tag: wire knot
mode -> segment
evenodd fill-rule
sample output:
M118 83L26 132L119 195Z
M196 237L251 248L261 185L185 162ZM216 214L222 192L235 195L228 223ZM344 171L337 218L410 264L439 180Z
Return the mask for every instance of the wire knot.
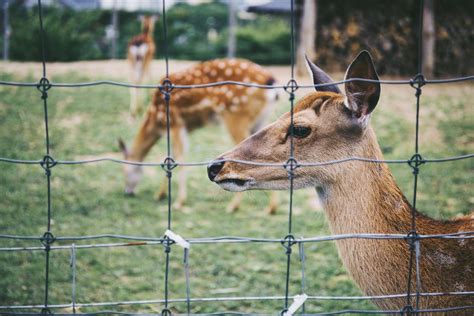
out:
M162 244L163 244L165 251L166 254L169 254L171 251L171 244L172 246L175 242L167 236L165 235L163 238Z
M419 241L420 238L416 230L411 230L407 235L405 238L405 240L409 242L410 250L415 250L415 245L417 241Z
M290 100L294 100L294 92L296 92L298 90L299 86L296 80L294 79L290 79L287 84L284 88L285 91L290 94Z
M414 310L413 306L409 305L405 305L407 306L404 306L402 310L400 311L400 315L403 316L410 316L416 314L416 312Z
M52 175L51 174L51 170L57 163L57 161L49 155L45 155L40 163L41 167L45 170L45 174L48 176Z
M46 77L42 77L38 83L36 87L40 91L42 95L41 97L43 100L47 98L48 97L47 92L51 87L51 83L50 82Z
M286 255L290 255L292 251L292 249L291 247L296 244L296 241L294 236L290 234L286 236L285 237L281 242L282 246L287 250L285 251Z
M171 173L173 169L177 167L178 164L175 161L172 157L169 156L165 158L162 165L162 169L166 172L168 177L171 177Z
M175 86L174 85L169 78L165 78L167 79L163 80L161 87L159 88L160 92L164 95L165 101L169 101L170 99L170 95Z
M421 88L426 84L426 81L423 75L424 74L418 73L414 78L410 79L410 84L412 88L416 89L415 96L418 97L420 96L422 92Z
M294 172L300 165L295 158L292 157L287 160L287 161L284 165L284 167L287 171L288 172L288 176L290 179L293 178L294 174Z
M284 316L288 311L288 308L283 309L280 313L280 316Z
M171 310L167 308L165 308L164 310L163 308L161 315L164 316L171 316L172 314Z
M413 169L413 174L416 175L419 173L419 166L420 166L426 162L420 154L414 154L408 162L409 166Z
M53 312L47 307L41 309L41 313L39 314L44 315L53 315Z
M54 235L50 232L48 231L43 234L43 235L40 239L41 242L46 249L44 250L49 251L50 249L50 245L54 243L56 239Z

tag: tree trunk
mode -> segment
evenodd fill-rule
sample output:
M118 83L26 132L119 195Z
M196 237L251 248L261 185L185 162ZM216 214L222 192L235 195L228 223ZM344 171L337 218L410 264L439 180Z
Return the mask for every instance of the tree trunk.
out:
M307 55L310 60L314 60L316 53L316 29L317 7L317 0L304 0L300 27L298 39L299 39L296 55L296 65L297 75L300 76L304 75L306 72L305 60L304 56Z
M229 1L228 4L229 13L228 20L229 26L228 24L229 33L228 38L227 57L230 58L234 58L236 53L236 29L237 25L235 1Z
M428 77L432 77L434 69L435 61L435 28L434 9L434 5L433 0L425 0L423 10L423 32L422 51L423 59L422 70L424 75Z

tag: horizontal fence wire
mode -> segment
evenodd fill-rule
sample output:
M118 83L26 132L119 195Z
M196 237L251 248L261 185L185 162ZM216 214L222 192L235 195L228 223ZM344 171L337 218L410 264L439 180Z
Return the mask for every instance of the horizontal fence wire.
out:
M143 162L107 157L99 157L101 158L96 158L80 160L53 160L55 165L73 165L88 164L106 162L111 162L121 164L133 165L147 167L164 167L168 165L168 162ZM316 167L336 164L354 161L373 163L400 164L408 164L413 160L409 159L393 159L383 160L360 157L349 157L340 159L321 162L295 162L297 163L293 166L297 168L304 167ZM173 161L173 167L195 167L206 166L212 163L219 162L230 162L247 165L272 167L279 168L287 168L287 162L274 163L270 163L246 160L232 159L221 159L217 160L213 160L193 162L185 162ZM423 158L417 161L421 163L441 163L474 158L474 154L466 154L456 156L437 158ZM25 160L2 157L0 157L0 163L25 164L35 164L40 165L44 163L44 160Z
M285 300L285 296L237 296L235 297L205 297L191 298L189 301L196 303L211 302L226 302L237 301L241 302L246 301L281 301ZM379 300L387 300L407 297L405 292L401 294L366 296L318 296L308 295L308 300L313 301L317 300L324 301L356 301ZM127 305L161 304L165 302L165 299L154 299L152 300L135 300L123 301L105 302L83 303L76 303L73 305L77 308L104 307ZM474 295L474 291L467 291L463 292L429 293L419 293L420 296L425 297L454 296ZM25 309L34 309L43 308L45 305L14 305L12 306L0 306L0 309L8 309L12 310ZM73 304L70 303L66 304L54 304L47 306L51 308L72 308ZM174 303L186 303L188 299L186 298L169 298L167 302ZM463 306L470 309L474 307L474 306ZM414 292L411 296L417 296Z
M133 84L110 80L69 83L48 81L46 74L45 31L43 27L41 1L38 0L42 62L42 78L37 82L0 81L0 86L9 87L30 87L38 89L42 95L44 111L46 150L45 156L38 160L28 160L4 157L0 157L0 163L39 165L46 171L47 183L47 230L43 236L0 235L0 240L38 242L42 245L17 246L0 248L0 252L35 251L44 251L46 260L45 267L45 291L44 304L30 305L8 305L0 306L0 313L6 315L36 315L40 313L28 313L17 310L32 309L41 309L41 315L49 314L52 308L72 308L74 314L83 315L113 314L120 315L144 315L144 314L113 311L100 311L88 313L77 313L75 308L88 307L104 307L130 305L158 304L165 307L159 315L171 315L168 303L187 303L187 311L190 315L190 303L237 301L284 301L283 313L287 310L290 297L289 280L291 247L296 244L327 242L347 239L406 240L410 245L410 265L408 269L408 292L397 294L369 296L308 296L308 300L329 300L342 301L381 300L399 298L406 298L407 304L403 310L362 310L348 309L339 311L318 313L310 315L368 314L382 314L441 313L470 310L474 309L474 305L434 309L420 309L418 303L419 297L474 295L473 291L434 293L425 293L420 290L420 277L418 271L419 252L415 251L414 240L431 239L454 239L461 240L474 238L474 231L457 233L424 235L416 232L415 216L413 212L412 230L406 234L348 234L310 237L293 237L292 232L292 211L294 171L298 168L326 166L354 161L366 163L406 164L414 169L414 184L413 211L416 205L418 166L425 163L441 163L474 158L474 154L469 154L429 159L421 157L418 152L419 115L421 87L430 84L446 84L473 81L474 76L470 76L440 79L427 79L422 75L421 62L421 33L423 0L420 1L420 11L418 37L418 74L411 79L395 80L373 80L362 78L352 78L324 84L299 85L294 78L294 0L291 1L291 80L285 85L262 85L253 83L233 81L223 81L204 84L188 85L174 84L169 78L169 59L167 49L166 5L163 0L163 18L166 73L165 80L160 84ZM256 166L284 168L288 171L290 186L290 198L288 220L288 235L284 238L261 238L230 236L224 236L193 238L185 239L191 244L204 245L238 243L278 243L285 246L287 257L286 287L284 296L202 297L190 297L189 282L186 298L169 298L168 287L169 254L174 243L167 236L151 237L110 234L71 236L54 236L51 231L51 189L50 185L51 169L57 165L76 165L108 162L149 167L161 166L165 170L170 184L173 168L180 167L205 166L217 161L183 162L176 161L171 157L170 142L169 108L174 89L198 89L232 85L264 89L282 89L289 94L291 119L293 119L294 92L299 89L319 88L358 81L376 83L387 85L408 85L416 89L417 104L415 142L415 155L409 159L398 159L380 160L363 157L351 157L335 160L319 162L297 162L293 155L293 136L291 131L290 156L288 162L274 163L229 159L219 160L219 162L231 162ZM158 89L165 99L167 112L167 158L162 162L138 162L106 157L78 160L55 160L50 154L48 123L48 90L52 88L76 88L98 86L115 86L125 88ZM75 297L75 280L76 276L75 263L76 250L101 248L154 246L165 245L166 261L164 299L111 302L77 303ZM73 302L66 304L49 304L49 252L58 250L71 250L73 277L72 285ZM171 229L171 185L168 186L168 229ZM122 240L122 242L66 244L59 243L105 240ZM413 294L411 286L413 264L416 271L416 288ZM225 314L245 315L246 313L230 311ZM411 305L415 297L415 308ZM187 272L185 280L189 281Z
M99 86L103 85L133 88L150 89L161 89L165 87L165 85L159 84L133 84L125 82L112 81L108 80L99 80L101 81L96 81L72 83L49 82L50 87L63 88L75 88ZM205 84L185 85L178 85L172 84L173 89L194 89L216 87L227 85L234 85L252 88L271 89L284 89L288 88L288 85L265 85L253 83L234 81L220 81ZM389 85L408 85L413 83L414 79L394 80L374 80L363 78L351 78L349 79L335 81L331 83L321 84L295 84L297 89L303 89L318 88L343 84L351 82L364 82L377 83ZM474 80L474 75L470 76L458 77L442 79L424 79L423 84L440 84L464 82ZM0 86L33 87L37 87L39 83L33 82L24 82L0 81Z

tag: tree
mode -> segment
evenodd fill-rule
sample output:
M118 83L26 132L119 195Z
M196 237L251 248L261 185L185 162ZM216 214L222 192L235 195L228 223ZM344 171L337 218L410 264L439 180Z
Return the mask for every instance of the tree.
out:
M428 77L432 77L434 68L435 60L435 28L434 9L434 5L433 0L425 0L423 10L423 23L422 52L423 59L422 68L423 74Z
M301 20L298 39L299 39L296 55L296 68L298 76L304 75L306 72L305 60L304 56L307 55L310 60L314 60L316 53L316 29L317 7L317 0L304 0L302 12L301 16Z

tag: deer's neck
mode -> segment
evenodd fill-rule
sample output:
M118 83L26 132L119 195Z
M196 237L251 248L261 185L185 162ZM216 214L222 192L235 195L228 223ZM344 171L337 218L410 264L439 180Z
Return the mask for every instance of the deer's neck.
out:
M135 138L128 158L133 161L143 161L146 156L157 141L160 137L160 132L159 132L155 121L156 119L156 113L154 108L152 107L149 111L146 118L143 122Z
M387 165L354 161L345 166L343 174L329 186L317 189L328 217L332 232L336 234L359 233L407 233L410 229L412 209L397 185ZM375 159L384 159L381 152L372 129L369 128L360 152L357 156Z

